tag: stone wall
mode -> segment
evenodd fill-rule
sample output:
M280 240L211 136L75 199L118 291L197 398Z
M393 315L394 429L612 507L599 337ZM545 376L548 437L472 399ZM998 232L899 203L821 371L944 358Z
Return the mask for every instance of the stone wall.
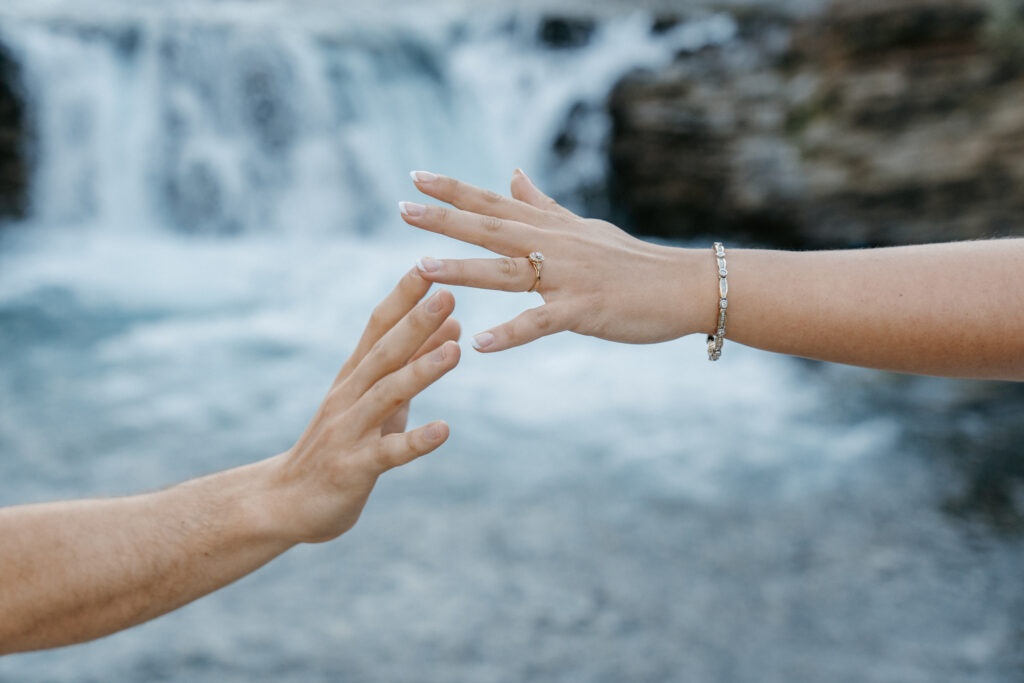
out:
M609 99L615 130L610 148L613 196L635 232L675 238L722 236L771 245L814 247L875 245L1024 234L1024 4L1018 0L862 0L836 3L806 19L756 9L734 10L740 29L739 38L728 45L682 56L660 73L634 73L619 83Z

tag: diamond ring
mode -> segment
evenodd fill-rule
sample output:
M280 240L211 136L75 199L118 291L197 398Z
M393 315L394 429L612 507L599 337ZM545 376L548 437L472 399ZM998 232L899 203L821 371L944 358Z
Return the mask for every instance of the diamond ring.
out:
M542 275L542 268L544 260L544 257L542 253L538 251L534 251L529 254L528 259L534 268L536 274L536 278L532 286L526 291L531 292L535 292L540 283Z

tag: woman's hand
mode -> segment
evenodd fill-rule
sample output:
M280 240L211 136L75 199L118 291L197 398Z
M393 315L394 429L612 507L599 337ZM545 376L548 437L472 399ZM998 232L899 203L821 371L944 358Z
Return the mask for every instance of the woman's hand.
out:
M458 364L460 353L456 340L460 332L458 323L450 317L455 304L452 293L442 290L421 301L431 284L414 268L375 310L355 351L345 364L308 428L293 448L274 459L270 487L271 517L276 520L277 534L294 542L321 542L335 538L354 526L379 475L387 470L405 464L436 449L448 438L450 428L441 420L410 431L404 429L410 400Z
M421 276L433 282L524 293L535 286L546 304L528 310L512 320L473 337L475 349L486 352L499 351L565 330L619 342L655 343L714 328L717 312L717 275L711 254L650 244L634 238L610 223L578 217L539 191L521 171L515 171L510 198L424 171L411 174L419 190L456 208L401 202L402 218L411 225L486 248L506 258L455 260L420 259ZM542 276L538 284L535 269L527 257L534 251L543 253Z

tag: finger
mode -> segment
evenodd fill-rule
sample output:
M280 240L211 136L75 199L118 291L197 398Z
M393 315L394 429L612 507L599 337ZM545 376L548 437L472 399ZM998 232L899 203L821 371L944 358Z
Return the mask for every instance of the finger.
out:
M413 355L411 360L416 360L426 354L441 346L445 341L458 341L461 335L461 325L455 318L449 317L441 326Z
M504 219L519 221L533 225L542 225L545 217L543 212L528 203L468 184L453 178L422 171L413 171L411 175L416 186L423 193L463 210Z
M408 463L435 450L447 440L450 433L449 425L442 421L437 421L407 432L386 436L381 441L376 456L376 462L382 472Z
M406 402L391 416L381 424L381 435L387 435L405 431L410 409L410 402Z
M409 361L414 361L439 347L447 341L457 341L461 335L461 325L453 318L449 317L442 325L417 351ZM404 431L409 411L410 403L407 401L392 415L383 423L381 429L383 435Z
M450 315L454 307L454 297L447 290L440 290L414 308L382 337L371 349L366 356L338 388L337 393L343 406L351 405L384 377L403 367L428 338L436 332Z
M559 214L568 217L578 218L575 214L562 206L535 186L532 181L521 169L516 169L511 182L511 192L513 197L542 211Z
M505 255L519 255L536 249L544 233L537 228L523 223L441 206L430 206L409 202L398 202L402 217L408 224L465 242L481 246L491 251Z
M528 309L512 320L488 331L476 335L473 339L473 346L477 351L489 353L503 350L528 343L544 336L567 330L569 326L567 310L556 303Z
M419 259L418 266L423 277L434 282L510 292L525 292L532 288L536 280L536 270L527 258L505 258L495 259L439 260L428 258Z
M460 350L457 343L449 341L431 353L381 379L359 398L346 415L358 433L377 428L405 402L410 400L457 365L460 358Z
M431 286L431 282L423 278L418 268L414 268L403 276L391 293L375 308L356 348L339 372L334 384L339 385L363 359L369 351L387 331L394 327L423 297Z

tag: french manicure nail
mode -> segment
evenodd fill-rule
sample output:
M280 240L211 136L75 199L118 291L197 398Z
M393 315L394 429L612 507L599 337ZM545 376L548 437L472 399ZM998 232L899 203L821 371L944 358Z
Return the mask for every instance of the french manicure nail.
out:
M400 201L399 206L400 210L403 215L414 217L422 216L426 210L426 206L421 204L405 201Z
M472 343L476 350L484 350L493 344L494 340L494 335L489 332L483 332L474 336Z
M417 183L429 183L437 180L438 176L434 173L423 171L411 171L410 175L413 181Z
M421 272L428 273L438 272L442 266L442 262L438 260L428 257L422 257L416 263L418 268Z
M442 363L445 359L447 354L445 348L448 344L443 344L430 355L431 360L435 363Z
M428 313L438 313L442 307L442 302L440 298L441 289L432 295L427 301L426 309Z

